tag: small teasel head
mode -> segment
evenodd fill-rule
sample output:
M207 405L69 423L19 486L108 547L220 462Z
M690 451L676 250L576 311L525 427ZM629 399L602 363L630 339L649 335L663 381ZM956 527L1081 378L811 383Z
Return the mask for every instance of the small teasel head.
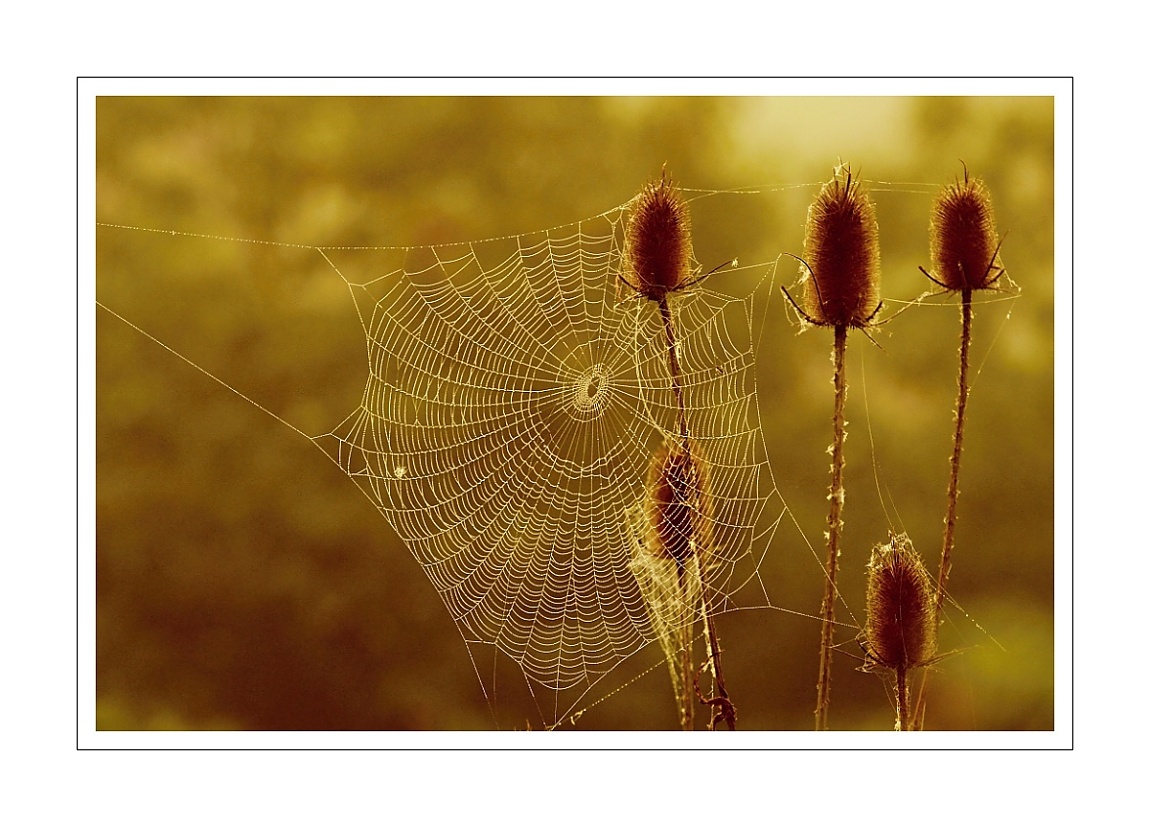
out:
M684 566L691 557L700 554L706 547L706 539L709 528L707 517L708 501L706 496L704 463L694 448L689 454L674 442L668 441L654 455L649 471L646 489L646 496L650 538L647 547L656 556L675 560L679 566Z
M853 176L849 166L839 165L831 180L824 185L808 210L804 248L803 272L805 276L804 314L808 322L818 325L863 328L872 323L880 308L879 291L879 271L880 259L875 205L858 179Z
M669 293L680 289L691 280L693 253L690 228L690 217L686 202L664 169L661 178L645 186L633 204L626 226L624 242L624 280L641 295L650 300L660 301Z
M869 666L897 670L906 670L927 665L934 659L936 648L935 598L925 566L906 534L892 535L888 544L874 546L868 566L867 601L867 620L864 634Z
M934 203L930 223L930 246L934 280L948 290L980 290L992 287L1004 271L998 256L1001 243L995 228L994 214L989 191L981 179L971 178L964 164L963 179L943 188Z

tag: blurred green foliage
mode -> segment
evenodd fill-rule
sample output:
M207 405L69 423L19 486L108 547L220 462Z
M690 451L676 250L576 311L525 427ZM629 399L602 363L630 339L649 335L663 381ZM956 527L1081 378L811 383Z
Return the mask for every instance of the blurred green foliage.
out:
M665 163L682 185L707 189L764 188L747 209L728 214L698 202L695 255L708 268L723 260L766 261L801 251L806 205L840 157L871 181L912 182L873 190L879 212L885 297L910 301L929 286L915 268L928 264L926 226L933 189L968 168L987 181L994 198L1006 266L1023 293L976 308L971 397L951 592L958 603L943 631L942 647L966 650L941 664L927 722L932 729L1049 729L1053 727L1053 353L1053 100L1048 98L100 98L97 107L97 221L115 224L305 245L422 245L506 235L565 224L623 203ZM511 663L474 662L432 587L384 521L334 464L301 437L97 307L97 723L100 728L466 729L539 727L551 711L529 695ZM99 228L97 234L97 299L308 434L331 428L358 403L365 377L363 341L346 288L314 251ZM853 335L848 360L847 502L841 591L856 613L861 611L865 560L890 527L905 528L933 569L941 540L959 328L954 304L910 309L876 335L880 349ZM810 544L775 542L761 573L776 605L815 616L819 607L831 408L829 335L797 332L778 296L761 297L758 372L762 425L778 486ZM818 621L789 612L747 611L720 617L727 681L744 729L810 729L817 663ZM675 709L665 671L659 669L588 709L580 728L676 728ZM889 729L894 718L880 679L855 672L847 633L832 694L831 727ZM781 259L782 283L794 283L798 266ZM713 289L750 289L716 279Z

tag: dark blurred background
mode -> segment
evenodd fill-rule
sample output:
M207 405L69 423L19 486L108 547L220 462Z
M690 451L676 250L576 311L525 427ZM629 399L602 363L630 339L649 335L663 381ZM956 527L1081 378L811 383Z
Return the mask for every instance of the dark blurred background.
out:
M96 299L308 434L330 430L358 403L366 373L362 335L346 287L310 245L424 245L512 234L565 224L622 204L666 164L683 186L708 190L747 188L760 194L695 202L696 255L707 268L730 258L763 263L801 250L806 207L840 158L871 182L880 222L884 294L892 311L926 290L928 212L935 190L969 167L994 195L1005 265L1021 292L978 297L956 551L942 650L962 650L938 665L927 723L933 729L1052 729L1054 722L1053 98L579 98L211 98L99 98L96 173L98 222L303 246L271 246L98 227ZM97 449L97 727L109 729L475 729L540 727L554 715L546 699L532 699L509 663L478 678L467 648L427 579L374 507L315 445L96 307ZM728 686L747 729L812 728L822 553L831 411L830 333L817 329L799 336L776 289L756 298L761 336L757 368L762 427L777 484L798 526L772 542L761 573L776 610L739 611L720 618ZM937 570L952 429L959 326L958 307L939 299L897 317L875 334L879 348L855 333L848 352L849 430L842 592L858 623L863 620L864 564L890 527L908 531L932 571ZM675 728L675 710L665 670L657 669L611 694L609 682L586 696L582 729ZM858 648L844 631L832 698L832 728L891 729L894 714L880 678L856 672ZM742 295L754 286L714 278L711 288ZM779 278L791 285L799 269L784 259Z

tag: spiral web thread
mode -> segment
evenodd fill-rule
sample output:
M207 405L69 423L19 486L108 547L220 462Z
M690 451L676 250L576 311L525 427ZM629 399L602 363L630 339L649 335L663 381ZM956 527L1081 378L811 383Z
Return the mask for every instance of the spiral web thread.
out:
M652 457L664 440L677 434L675 405L667 369L666 336L657 310L619 285L624 206L593 219L545 232L455 246L385 250L323 248L322 252L351 288L366 335L369 376L360 406L329 434L316 439L385 516L427 574L468 644L491 644L518 663L530 681L558 692L591 688L597 679L678 623L652 594L650 556L644 546L644 483ZM736 593L756 577L770 518L765 509L774 487L759 428L752 346L752 297L737 299L701 289L675 297L674 309L685 401L694 445L708 465L712 550L706 561L712 613L732 608ZM349 267L378 267L359 258L402 256L402 264L360 284L348 279Z

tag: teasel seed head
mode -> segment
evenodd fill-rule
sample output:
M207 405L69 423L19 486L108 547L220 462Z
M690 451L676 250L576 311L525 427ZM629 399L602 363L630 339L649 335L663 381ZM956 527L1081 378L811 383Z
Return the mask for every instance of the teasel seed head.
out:
M934 657L936 649L935 598L926 569L906 534L892 535L888 544L875 546L868 564L866 644L871 666L904 671L929 664Z
M874 204L858 180L853 178L849 166L840 165L829 182L825 184L808 210L804 248L806 283L804 306L808 321L827 326L867 327L879 310L879 269L880 261L876 212Z
M699 555L707 548L709 532L709 502L707 497L705 464L694 449L688 454L675 442L668 441L656 453L650 466L647 483L647 505L650 534L648 548L655 556L673 559L682 567L692 556Z
M943 188L934 204L930 224L930 245L934 279L949 290L984 289L990 288L1003 271L998 258L1000 240L995 229L994 215L989 191L981 179L970 177L964 166L963 179Z
M686 202L664 169L661 178L645 186L632 207L626 226L624 244L626 279L645 298L656 301L661 300L670 292L680 289L691 278L693 254L690 230L690 217Z

